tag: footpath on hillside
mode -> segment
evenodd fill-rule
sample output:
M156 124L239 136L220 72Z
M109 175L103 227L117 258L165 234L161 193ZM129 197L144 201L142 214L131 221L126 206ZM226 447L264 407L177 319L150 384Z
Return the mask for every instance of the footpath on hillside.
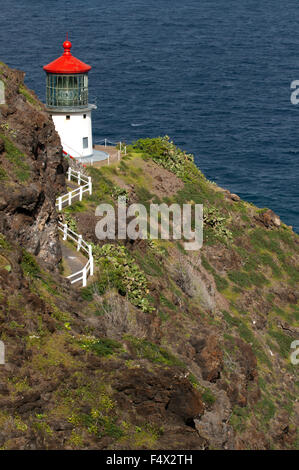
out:
M76 248L71 242L62 240L60 242L62 252L62 256L64 269L64 275L67 277L78 272L82 270L86 264L87 261L85 256L79 251L78 252ZM109 153L109 160L107 159L103 161L93 163L93 167L100 167L115 163L121 158L119 150L113 146L95 145L95 150L101 150ZM73 191L79 187L79 185L73 181L67 181L67 188L69 192ZM73 197L74 203L79 199L79 194ZM74 286L81 288L81 283L75 283ZM81 171L79 167L75 170ZM71 166L74 163L73 160Z

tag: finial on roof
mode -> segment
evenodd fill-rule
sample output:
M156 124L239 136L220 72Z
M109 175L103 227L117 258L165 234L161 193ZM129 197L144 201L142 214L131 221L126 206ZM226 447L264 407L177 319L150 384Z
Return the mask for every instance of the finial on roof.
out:
M72 44L68 39L68 33L66 33L66 40L63 44L64 50L64 55L69 55L71 54L70 49L72 48Z

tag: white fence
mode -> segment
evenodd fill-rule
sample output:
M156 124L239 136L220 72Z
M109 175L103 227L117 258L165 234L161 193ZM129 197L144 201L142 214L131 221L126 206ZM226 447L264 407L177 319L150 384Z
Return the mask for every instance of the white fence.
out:
M63 233L63 240L70 239L77 245L77 251L83 251L88 257L88 262L83 268L83 269L67 277L72 284L82 281L82 286L86 288L88 276L93 276L94 270L94 261L92 253L92 246L88 244L82 239L82 235L78 235L65 224L59 221L58 226L59 230ZM91 195L92 193L92 182L90 177L69 167L68 170L67 177L68 181L74 180L78 183L79 187L72 191L64 195L57 198L56 203L57 210L62 210L63 204L71 205L73 199L79 197L79 201L82 201L83 194L87 192Z
M71 239L77 246L77 251L83 251L89 257L87 264L83 268L83 269L67 277L72 284L82 281L82 286L86 287L87 283L87 279L88 275L93 276L94 270L94 260L92 252L92 246L88 244L82 239L82 235L79 235L74 232L65 224L59 222L58 226L59 230L63 233L63 240Z
M68 181L71 181L72 178L77 180L79 187L72 191L62 196L58 197L56 202L56 206L58 210L62 210L63 205L68 204L66 205L71 205L73 199L79 197L79 201L83 201L82 200L83 193L88 192L90 196L92 193L92 184L91 177L85 175L80 172L78 172L69 167L67 175L68 177ZM85 183L85 184L81 186L81 183Z
M119 149L120 153L123 152L124 152L125 156L127 152L127 147L121 141L117 142L114 142L109 140L105 138L97 143L100 144L104 144L104 145L106 148L108 143L109 144L115 146L119 145Z

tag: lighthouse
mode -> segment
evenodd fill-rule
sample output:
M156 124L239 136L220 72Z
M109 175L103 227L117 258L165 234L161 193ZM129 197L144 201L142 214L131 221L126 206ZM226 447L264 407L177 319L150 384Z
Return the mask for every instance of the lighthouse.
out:
M42 68L46 71L46 106L49 113L52 117L55 127L60 137L64 152L74 158L86 161L93 156L92 120L91 115L92 111L96 106L88 103L88 73L91 69L91 66L84 63L73 56L71 52L72 44L68 39L63 44L64 51L63 55Z

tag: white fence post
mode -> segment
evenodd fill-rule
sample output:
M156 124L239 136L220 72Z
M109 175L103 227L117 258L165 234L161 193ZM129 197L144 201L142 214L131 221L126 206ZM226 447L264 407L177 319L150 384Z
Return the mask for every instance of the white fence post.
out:
M122 144L120 140L120 153L122 150Z
M69 192L68 195L68 199L69 205L71 205L72 199L72 192Z
M92 247L93 246L89 245L89 253L90 269L90 276L93 276L94 268L94 262L92 252Z
M88 177L89 189L88 187L89 191L89 194L92 195L92 182L91 177Z
M78 240L77 244L78 242L77 247L77 251L80 251L82 244L82 235L78 235Z
M82 201L83 189L82 185L81 187L80 185L79 192L80 190L79 195L79 200Z
M60 212L62 209L62 198L61 195L58 199L58 208Z
M69 167L68 170L68 181L71 181L71 167Z
M107 147L107 139L106 138L104 139L105 147Z
M78 184L80 187L81 181L81 174L79 171L78 176Z
M66 240L67 238L67 233L68 229L67 224L64 224L64 228L63 232L64 236L63 234L63 240Z

